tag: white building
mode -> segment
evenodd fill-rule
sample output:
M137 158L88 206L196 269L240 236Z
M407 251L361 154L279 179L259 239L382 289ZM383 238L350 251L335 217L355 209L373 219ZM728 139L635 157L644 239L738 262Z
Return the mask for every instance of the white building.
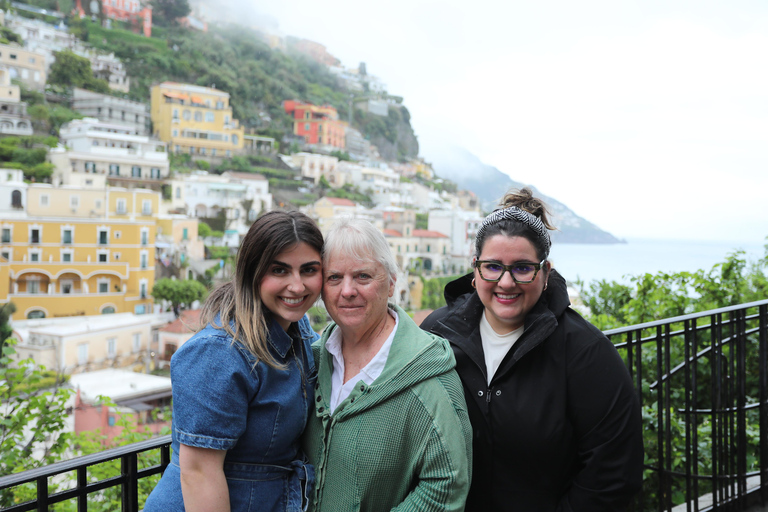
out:
M159 190L163 180L168 178L170 169L167 148L164 142L141 135L136 135L134 130L128 127L116 124L102 122L94 117L71 121L60 129L60 140L66 147L59 146L51 151L50 158L55 167L53 178L53 184L71 184L73 174L101 174L106 176L109 184L129 188L141 187Z
M88 117L95 118L103 122L123 126L136 135L149 135L149 106L144 103L129 100L78 88L73 88L72 109Z
M458 269L467 268L474 252L474 242L476 233L484 218L477 211L466 211L458 209L434 210L429 212L428 229L446 234L449 238L450 247L448 248L451 258L450 266Z
M272 197L268 190L268 181L261 175L242 176L245 173L225 173L226 175L211 175L204 171L197 171L190 175L171 180L172 196L171 206L176 211L185 211L190 216L200 218L215 218L223 211L225 216L225 245L237 246L241 236L246 234L251 224L262 210L270 210L272 205Z
M23 171L18 169L8 169L0 168L0 218L4 219L19 218L26 217L27 192L28 186L23 180ZM2 243L6 243L4 239Z
M330 175L334 174L337 169L339 162L337 157L327 155L303 152L299 152L286 157L285 162L294 167L300 169L302 178L307 178L312 180L314 184L318 183L321 176L325 176L327 180Z

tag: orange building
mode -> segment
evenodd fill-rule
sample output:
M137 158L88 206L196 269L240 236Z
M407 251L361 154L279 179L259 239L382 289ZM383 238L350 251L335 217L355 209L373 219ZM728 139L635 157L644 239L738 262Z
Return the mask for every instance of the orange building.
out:
M345 139L346 123L339 120L337 110L330 105L318 106L296 100L285 100L283 104L285 111L294 118L294 134L303 137L308 144L324 144L343 149L345 148Z

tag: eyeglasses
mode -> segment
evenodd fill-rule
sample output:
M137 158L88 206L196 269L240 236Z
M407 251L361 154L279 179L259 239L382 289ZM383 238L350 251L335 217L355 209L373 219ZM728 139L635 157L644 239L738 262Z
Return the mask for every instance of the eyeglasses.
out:
M497 261L487 260L476 260L474 266L478 271L481 278L485 281L492 282L496 282L500 281L505 272L509 272L515 282L519 284L526 284L534 281L538 272L546 261L546 259L539 263L521 262L516 262L510 265L505 265Z

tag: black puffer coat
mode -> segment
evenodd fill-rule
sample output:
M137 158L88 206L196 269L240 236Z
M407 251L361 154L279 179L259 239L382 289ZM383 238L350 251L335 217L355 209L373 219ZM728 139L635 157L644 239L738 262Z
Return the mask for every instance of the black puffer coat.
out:
M471 285L471 274L449 283L444 291L448 305L433 312L421 325L423 329L441 335L451 342L457 362L457 370L462 380L473 430L473 479L466 510L470 512L505 511L562 511L591 512L624 510L641 485L643 460L642 429L639 402L628 371L613 345L602 333L570 308L565 280L552 270L547 290L526 317L524 333L503 360L492 381L488 386L479 326L483 305Z

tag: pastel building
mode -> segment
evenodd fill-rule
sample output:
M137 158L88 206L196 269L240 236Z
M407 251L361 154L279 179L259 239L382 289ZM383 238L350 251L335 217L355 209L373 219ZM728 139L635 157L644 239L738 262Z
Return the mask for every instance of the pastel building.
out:
M44 90L47 78L46 67L46 60L45 55L39 52L28 50L17 46L5 44L0 44L0 67L7 69L11 79L18 79L28 87L32 89L40 91Z
M304 138L307 144L317 144L326 145L341 149L345 149L346 141L346 123L339 120L337 109L329 105L319 106L296 100L287 100L282 103L286 113L293 117L293 133Z
M138 135L148 135L150 118L149 113L149 108L147 104L79 88L73 88L72 99L72 109L87 117L95 118L104 123L118 125L127 129L127 133Z
M149 188L159 191L163 185L163 181L169 177L170 167L166 143L137 133L135 127L101 121L95 118L85 118L72 121L63 126L60 131L60 140L66 147L61 146L50 151L50 159L56 168L51 180L57 184L75 184L78 175L104 175L108 184L116 186Z
M150 109L154 135L169 145L170 150L176 153L186 153L196 156L225 158L242 152L244 145L244 130L233 116L229 94L223 91L207 87L171 82L164 82L151 88L151 105Z
M152 311L151 291L154 281L156 219L160 201L160 193L144 189L57 187L44 184L29 185L11 183L0 191L11 196L10 207L1 202L0 219L0 266L7 268L8 281L0 281L0 303L12 301L17 309L14 318L48 318L58 316L80 316L124 312L144 314Z
M31 358L38 364L65 374L77 373L113 367L137 367L144 369L149 365L151 357L154 320L153 315L135 315L131 313L117 313L110 315L103 315L16 320L12 321L13 335L18 341L15 358L20 359Z
M27 104L20 99L20 86L11 83L11 75L7 68L0 67L0 134L7 135L23 135L27 136L33 134L31 119L27 114L26 108Z

